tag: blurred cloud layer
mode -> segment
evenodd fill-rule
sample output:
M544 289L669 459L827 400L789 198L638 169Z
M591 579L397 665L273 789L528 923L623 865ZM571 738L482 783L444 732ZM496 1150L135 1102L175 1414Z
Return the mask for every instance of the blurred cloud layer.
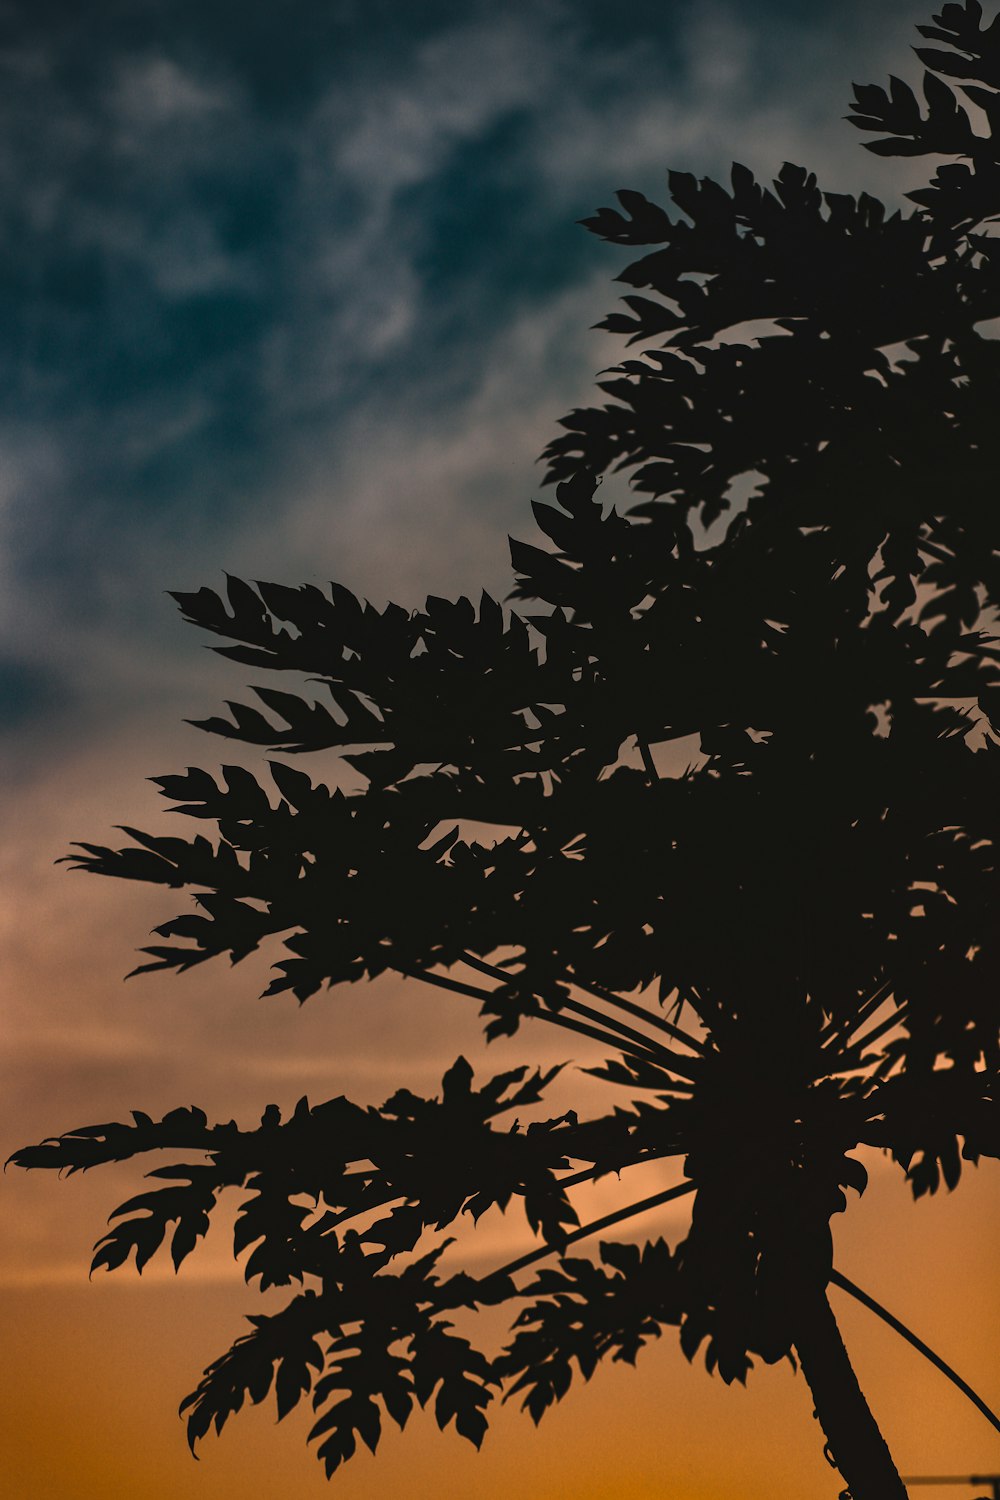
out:
M305 3L278 14L269 5L105 3L96 15L49 0L37 7L8 6L0 155L4 339L0 360L0 540L4 606L0 669L6 731L55 715L64 735L113 714L145 712L151 695L139 658L191 652L160 591L216 578L222 566L295 578L333 572L373 594L504 580L503 532L524 514L534 458L558 418L615 351L586 330L608 306L617 259L573 223L624 184L662 195L666 165L724 172L733 154L769 175L787 155L817 166L831 186L892 186L893 168L862 153L852 130L839 125L852 73L902 61L912 3L826 7L700 3L465 5Z

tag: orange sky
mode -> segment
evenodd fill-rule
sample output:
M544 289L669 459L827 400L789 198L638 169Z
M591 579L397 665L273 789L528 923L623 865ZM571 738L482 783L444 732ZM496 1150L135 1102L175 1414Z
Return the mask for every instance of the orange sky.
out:
M685 1362L672 1336L642 1354L636 1370L607 1367L569 1395L538 1429L511 1405L500 1414L481 1452L417 1417L402 1436L390 1431L374 1460L363 1452L327 1484L304 1445L306 1420L297 1412L278 1430L268 1406L239 1416L219 1440L205 1442L197 1465L188 1455L176 1406L206 1362L224 1347L256 1300L237 1280L136 1283L135 1276L98 1278L89 1286L81 1269L76 1285L63 1280L1 1291L10 1381L2 1408L7 1494L39 1500L237 1500L336 1495L344 1500L387 1494L441 1500L522 1496L527 1500L601 1500L609 1494L639 1500L668 1495L691 1500L787 1500L838 1495L840 1483L822 1459L806 1387L786 1366L755 1372L746 1389L730 1388ZM997 1174L982 1173L951 1200L909 1207L897 1186L878 1179L838 1236L840 1265L916 1328L995 1401L996 1331L1000 1299L993 1241L1000 1202ZM988 1426L938 1374L841 1294L836 1304L863 1383L901 1466L920 1472L958 1472L1000 1467L1000 1451ZM52 1182L48 1189L65 1202L69 1191ZM68 1215L73 1231L83 1231L72 1205Z
M640 1357L637 1369L601 1368L536 1429L512 1404L499 1415L481 1453L417 1417L401 1437L391 1428L374 1461L363 1452L328 1485L305 1444L306 1414L297 1412L277 1431L271 1407L241 1415L192 1462L175 1409L209 1360L228 1346L259 1302L231 1261L224 1227L174 1276L169 1264L87 1280L88 1253L110 1210L137 1188L137 1172L127 1166L61 1182L45 1174L6 1173L0 1231L0 1298L10 1353L2 1416L8 1493L19 1500L238 1500L333 1494L351 1500L383 1493L444 1500L520 1496L527 1500L681 1497L685 1500L801 1500L802 1494L835 1500L841 1484L824 1460L805 1385L785 1366L759 1370L742 1391L687 1365L671 1332ZM18 880L3 936L8 978L2 1150L8 1151L60 1129L190 1103L249 1123L271 1099L286 1106L307 1090L314 1101L344 1091L361 1100L380 1100L402 1081L430 1091L459 1050L493 1072L520 1061L568 1057L562 1034L523 1032L483 1053L474 1006L410 983L387 983L314 999L300 1010L291 1000L260 1001L266 961L121 982L136 942L173 909L170 895L73 874L50 863L74 836L93 836L113 816L154 824L157 803L142 774L204 757L207 741L179 728L164 743L121 745L115 767L83 759L57 806L44 773L23 785L5 854L18 858ZM902 1317L996 1405L1000 1400L996 1347L1000 1292L995 1243L1000 1216L1000 1173L992 1163L966 1175L956 1193L913 1204L896 1170L876 1159L868 1194L836 1222L838 1267ZM904 1472L1000 1471L1000 1441L943 1378L866 1312L832 1292L862 1382ZM481 1263L495 1264L524 1245L523 1226L483 1222ZM580 1211L587 1218L656 1189L658 1181L603 1184ZM675 1240L684 1229L683 1203L642 1226Z

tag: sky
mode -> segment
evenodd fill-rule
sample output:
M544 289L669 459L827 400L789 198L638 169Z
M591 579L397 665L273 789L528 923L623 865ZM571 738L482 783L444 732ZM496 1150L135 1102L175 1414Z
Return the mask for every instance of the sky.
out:
M623 256L576 223L625 186L664 202L667 167L723 176L734 157L769 179L787 158L817 171L823 188L901 197L913 166L867 154L845 115L852 83L919 74L907 49L928 9L905 0L622 0L508 0L507 4L332 0L274 2L6 0L0 14L0 658L2 1154L72 1126L190 1103L251 1122L267 1103L337 1095L379 1101L401 1083L430 1091L459 1050L494 1068L562 1053L524 1034L483 1056L476 1020L438 994L391 981L310 1001L260 1001L268 960L121 983L151 925L173 914L156 892L91 879L54 864L75 839L113 843L113 825L167 826L148 776L242 757L187 726L242 690L240 670L210 654L164 593L220 584L224 572L291 583L338 580L372 601L418 605L426 594L510 590L506 534L530 535L540 451L621 346L591 326L614 307ZM573 1499L836 1496L803 1384L786 1367L760 1373L743 1393L688 1367L673 1340L573 1392L537 1432L509 1405L481 1453L419 1424L326 1484L293 1419L275 1432L271 1410L243 1415L192 1464L175 1407L256 1306L218 1231L175 1282L172 1270L86 1279L90 1246L136 1179L127 1172L65 1182L8 1171L0 1189L0 1299L11 1345L0 1422L17 1500L187 1500L330 1495ZM838 1262L996 1399L1000 1186L984 1168L951 1199L909 1206L904 1188L878 1163L870 1192L838 1229ZM1000 1470L996 1437L931 1370L853 1307L838 1307L859 1371L900 1463L911 1472ZM521 1242L505 1224L485 1227L481 1255L501 1255ZM681 1211L637 1227L679 1237Z

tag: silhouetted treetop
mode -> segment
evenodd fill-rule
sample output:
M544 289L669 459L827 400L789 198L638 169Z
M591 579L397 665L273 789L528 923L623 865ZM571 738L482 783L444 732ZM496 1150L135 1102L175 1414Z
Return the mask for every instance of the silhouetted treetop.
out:
M888 1152L918 1195L958 1183L963 1163L1000 1157L1000 798L1000 507L1000 346L987 325L999 315L1000 27L972 3L948 6L925 28L923 105L905 83L858 88L854 115L876 153L948 158L906 211L820 189L811 173L787 163L770 189L736 165L730 187L672 172L672 215L630 191L585 223L612 243L656 248L622 272L627 309L602 324L642 348L599 382L609 402L571 413L544 455L555 503L535 503L536 542L511 541L514 611L486 595L378 610L346 589L244 582L175 595L186 619L219 638L224 657L281 678L199 727L282 755L322 754L316 778L284 761L154 778L177 812L213 827L213 838L126 831L129 846L77 845L76 867L193 892L195 906L161 925L138 973L280 947L269 992L297 996L392 972L476 1002L490 1039L537 1021L599 1044L605 1059L588 1070L627 1100L594 1117L537 1115L555 1072L520 1068L478 1086L460 1058L432 1100L399 1090L377 1110L334 1099L244 1131L188 1110L74 1131L16 1154L18 1164L76 1170L168 1148L198 1157L149 1174L167 1182L127 1202L97 1249L95 1266L144 1265L167 1236L177 1265L205 1232L219 1191L243 1192L234 1248L263 1286L305 1284L284 1311L253 1323L186 1401L192 1442L276 1384L279 1416L311 1390L327 1472L419 1402L478 1444L493 1391L518 1392L535 1419L604 1356L627 1360L667 1325L728 1382L793 1353L803 1367L836 1462L856 1500L904 1500L904 1490L854 1377L825 1295L830 1284L858 1292L834 1267L830 1220L868 1180L859 1149ZM519 1200L539 1248L485 1276L440 1272L441 1231ZM596 1222L580 1226L571 1189L612 1172L676 1157L683 1179ZM599 1261L566 1256L575 1241L686 1192L694 1195L690 1230L677 1246L602 1243ZM491 1360L453 1332L449 1312L526 1297L507 1351ZM602 503L601 477L623 468L642 498L623 515ZM560 1266L514 1278L556 1253Z

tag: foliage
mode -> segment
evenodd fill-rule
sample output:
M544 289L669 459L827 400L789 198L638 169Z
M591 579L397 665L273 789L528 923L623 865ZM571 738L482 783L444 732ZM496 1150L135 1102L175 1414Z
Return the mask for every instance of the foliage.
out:
M923 102L902 80L858 89L852 119L878 154L945 158L907 212L819 188L814 175L787 163L770 190L737 164L729 185L671 172L673 216L632 191L585 222L605 240L644 251L619 277L632 291L602 326L642 347L600 382L607 403L571 413L546 454L557 503L533 505L544 545L511 542L516 598L536 607L522 617L485 596L376 610L345 589L241 582L176 597L187 619L224 640L218 651L244 666L310 678L294 691L262 685L203 729L285 755L336 751L360 787L334 791L280 759L262 780L237 766L156 778L177 811L216 827L218 838L130 835L127 848L80 845L78 868L195 892L195 908L164 923L141 969L179 969L281 940L271 992L297 996L395 971L474 999L493 1038L534 1020L592 1037L611 1055L596 1072L624 1103L591 1120L570 1113L499 1128L500 1114L541 1104L552 1074L518 1069L477 1086L460 1058L433 1100L400 1091L377 1110L334 1099L244 1131L191 1110L77 1131L17 1153L18 1164L76 1170L165 1148L198 1158L150 1172L159 1185L121 1206L93 1264L143 1266L167 1238L177 1266L196 1245L222 1188L243 1192L234 1248L261 1287L301 1284L284 1311L253 1324L185 1402L192 1442L275 1385L280 1416L311 1392L327 1472L379 1435L382 1410L402 1427L416 1400L478 1445L494 1391L505 1383L536 1419L606 1355L627 1361L668 1324L728 1382L795 1350L797 1300L832 1277L830 1219L865 1182L859 1147L890 1152L919 1194L958 1183L962 1163L1000 1155L998 1090L1000 643L992 632L1000 595L998 344L981 325L1000 314L999 242L989 228L1000 211L1000 25L973 3L947 5L922 32ZM564 1256L583 1234L568 1190L578 1181L675 1156L695 1197L690 1231L678 1247L602 1243L599 1262ZM438 1232L517 1201L540 1249L490 1277L440 1276ZM492 1362L453 1331L449 1313L524 1298L509 1349ZM624 515L601 505L598 477L625 468L641 500ZM553 1252L564 1258L519 1289L515 1272ZM678 775L669 745L695 737L694 764ZM976 133L961 98L979 107L987 133Z

